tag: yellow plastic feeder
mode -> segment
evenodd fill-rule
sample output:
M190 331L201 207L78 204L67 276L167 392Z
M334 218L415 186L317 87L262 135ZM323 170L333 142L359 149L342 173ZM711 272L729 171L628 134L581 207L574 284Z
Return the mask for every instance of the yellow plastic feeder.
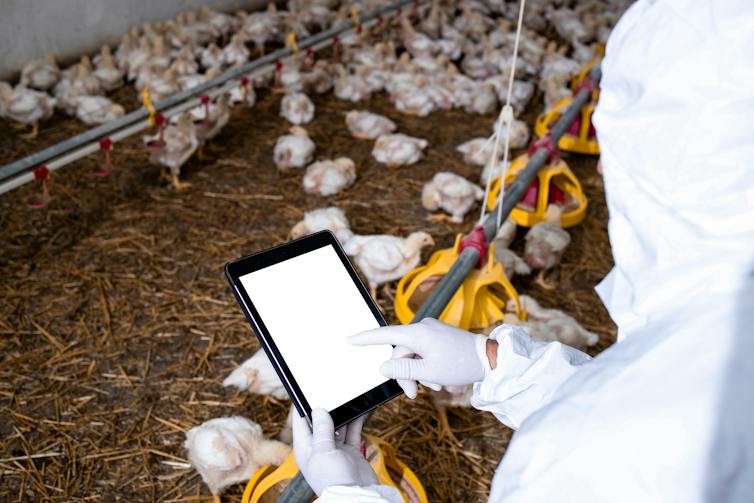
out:
M581 88L583 83L590 79L591 81L590 73L593 68L600 63L604 54L604 45L601 44L598 52L598 56L587 63L571 81L571 86L574 96ZM592 101L595 102L598 100L600 92L599 86L594 85L592 80Z
M375 472L380 484L392 486L398 490L405 503L428 503L426 492L416 475L402 462L398 459L393 448L386 442L380 438L369 435L364 435L366 441L365 448L365 456ZM242 503L273 503L282 492L285 486L284 482L291 480L299 471L292 452L280 467L265 466L259 469L248 482L242 498Z
M576 118L567 131L563 134L558 143L560 149L571 152L593 155L599 155L600 151L594 128L591 121L595 106L600 94L599 86L595 83L590 74L591 70L601 61L603 56L599 55L584 66L571 82L571 88L575 97L583 88L591 92L591 101L582 108L581 112ZM561 99L549 112L540 115L535 122L535 134L540 138L545 136L550 130L553 125L561 116L563 112L572 102L572 97Z
M482 266L472 271L454 295L439 318L445 322L467 330L483 329L503 321L507 299L513 299L519 319L525 319L525 315L521 308L517 292L510 282L501 264L494 260L494 242L487 251L486 265L483 256L479 259ZM411 271L398 282L394 305L396 313L401 323L406 324L411 322L416 311L429 296L434 288L450 269L461 250L462 240L459 233L453 248L441 250L433 254L427 264Z
M561 150L583 154L598 155L600 151L595 132L591 119L595 106L593 101L585 105L568 130L560 138L558 146ZM548 112L539 116L535 124L535 134L540 138L547 134L566 108L572 103L572 98L563 98Z
M540 222L546 221L546 209L551 204L557 204L563 206L561 217L561 224L564 228L573 226L581 222L585 217L587 205L587 201L579 181L564 161L556 156L549 164L540 169L535 179L519 203L511 212L510 216L519 226L530 227ZM505 178L506 186L512 183L518 173L528 164L529 154L523 154L512 161L506 173ZM487 207L491 211L496 207L500 189L500 177L493 181L487 200Z

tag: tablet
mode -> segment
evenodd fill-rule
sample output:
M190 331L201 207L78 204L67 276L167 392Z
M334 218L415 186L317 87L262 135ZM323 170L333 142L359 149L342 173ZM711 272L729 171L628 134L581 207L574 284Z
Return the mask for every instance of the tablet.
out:
M402 392L396 381L384 377L379 371L380 365L391 357L391 345L363 347L352 346L347 341L348 336L387 324L374 301L332 233L323 231L226 264L225 273L237 300L299 413L311 423L311 407L323 407L329 411L337 428L378 407Z

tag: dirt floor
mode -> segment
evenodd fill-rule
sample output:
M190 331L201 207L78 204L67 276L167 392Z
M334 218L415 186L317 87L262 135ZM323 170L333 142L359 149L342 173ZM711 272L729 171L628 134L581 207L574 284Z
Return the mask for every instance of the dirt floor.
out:
M149 165L139 137L115 145L114 158L119 170L107 179L91 176L100 159L95 155L53 174L50 189L55 201L43 211L25 207L38 188L30 185L0 197L0 444L0 501L209 501L208 491L194 470L185 469L184 430L216 416L244 415L261 424L267 435L278 434L287 412L288 404L222 388L221 379L259 347L222 276L225 262L284 241L291 226L309 209L334 204L344 209L356 233L406 234L424 228L436 238L438 248L451 246L456 233L470 230L478 214L475 210L462 225L427 222L420 201L421 186L438 170L450 170L477 181L481 169L464 165L454 146L473 137L489 135L494 117L469 116L461 111L436 113L426 118L407 117L395 111L384 94L358 106L389 115L403 132L430 140L424 159L416 165L391 170L374 162L370 154L372 142L351 139L344 123L344 112L355 107L329 96L315 97L316 119L307 127L317 145L316 158L350 156L358 166L358 181L352 188L327 199L303 194L300 170L281 175L272 162L272 145L289 126L278 114L280 96L262 93L255 109L238 111L216 142L223 149L212 162L189 161L181 176L193 186L179 193L158 179L159 169ZM431 501L485 501L491 477L512 433L489 414L466 409L450 410L450 423L463 445L459 447L438 438L436 412L426 393L414 401L398 398L375 414L366 430L387 439L423 482ZM571 230L573 241L560 266L547 277L558 289L546 292L526 277L513 280L519 292L535 296L546 306L564 309L600 335L600 344L589 351L596 354L614 341L614 328L593 289L611 266L602 183L596 171L596 158L565 155L590 198L586 221ZM0 165L86 129L81 123L57 117L44 125L38 143L22 141L7 123L1 123ZM224 501L240 501L241 484L224 494ZM136 104L132 90L122 89L119 101ZM379 299L390 320L396 321L390 301ZM526 115L530 123L542 104L534 102ZM521 250L523 231L513 247Z

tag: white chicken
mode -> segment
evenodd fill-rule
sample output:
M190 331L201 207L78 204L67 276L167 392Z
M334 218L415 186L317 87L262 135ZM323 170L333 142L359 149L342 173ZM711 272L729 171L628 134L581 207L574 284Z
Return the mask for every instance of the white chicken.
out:
M248 62L250 55L249 49L245 46L243 38L238 33L231 38L231 42L223 49L223 61L226 66L239 66Z
M517 223L513 219L509 218L503 222L493 240L496 248L508 248L515 238L517 230Z
M348 255L353 257L355 262L367 279L372 296L376 299L376 288L380 285L399 279L416 267L420 263L422 249L427 246L434 246L434 241L427 232L417 231L404 238L388 235L353 235L344 246L344 250Z
M338 75L333 84L334 88L333 91L335 96L339 99L352 102L358 102L369 99L371 95L371 89L369 85L362 76L355 74L351 74L344 70L342 66L338 65L334 68Z
M330 69L330 64L325 60L318 60L311 69L310 71L301 73L301 82L304 88L309 92L320 94L327 93L333 88L334 82L333 76Z
M482 166L486 166L487 165L492 154L493 142L490 138L478 137L467 141L457 146L456 151L463 155L464 163Z
M234 16L227 14L211 10L207 5L200 7L199 14L199 20L208 23L213 28L215 32L221 35L225 35L240 28L240 23Z
M510 249L496 246L494 252L494 259L501 264L506 275L509 279L516 275L527 275L531 273L531 269L525 261Z
M125 73L128 71L128 58L130 53L134 48L134 41L127 32L123 35L114 55L114 58L119 69Z
M535 89L535 85L530 82L519 80L515 80L513 85L510 103L514 110L516 117L523 113L526 107L533 97ZM504 75L489 77L485 82L493 85L497 93L498 100L502 103L506 103L508 86L508 77Z
M530 335L533 339L547 342L556 341L578 348L582 348L595 345L599 340L599 335L585 329L571 316L559 310L541 307L535 299L526 295L520 295L519 300L521 307L527 314L527 321L520 321L517 316L510 314L515 312L515 305L512 299L508 301L506 308L508 312L505 316L505 322L520 325L527 327Z
M204 160L204 147L219 134L228 123L230 119L230 111L229 102L230 98L228 93L224 93L219 96L215 102L207 103L202 119L195 121L196 134L200 144L197 155L200 160Z
M247 77L241 79L239 85L231 89L230 94L230 102L235 107L244 107L249 108L253 107L256 102L256 93L253 85L251 81L252 80Z
M524 258L532 269L542 269L536 281L547 290L553 288L543 281L543 272L556 266L560 261L571 240L569 233L562 228L560 220L562 209L558 205L550 204L546 210L547 220L533 225L525 237L525 245Z
M122 106L111 101L110 99L103 96L81 96L76 99L76 110L75 115L79 120L88 125L93 125L100 124L111 121L123 116L125 114L125 110Z
M135 80L138 76L143 66L150 60L151 49L148 38L144 37L139 40L138 46L130 50L127 54L125 66L127 67L127 77L129 81Z
M201 51L199 58L201 64L205 69L216 68L221 68L224 64L223 51L213 42Z
M181 90L178 80L178 75L171 67L159 77L150 79L146 86L149 90L153 100L158 101L177 93Z
M274 3L271 2L266 12L256 12L245 17L241 31L245 36L254 43L260 54L264 54L265 44L277 36L280 31L280 22L277 10Z
M42 59L32 61L23 67L21 74L20 85L42 91L46 91L52 88L56 84L60 77L61 73L53 54L48 54Z
M355 182L356 176L356 170L355 163L350 159L346 157L342 157L334 160L325 160L316 162L307 167L303 180L304 191L308 194L315 194L323 196L331 196L349 187Z
M175 72L177 76L196 74L198 71L198 66L190 49L186 47L180 50L176 59L171 64L169 68Z
M103 47L103 53L96 63L96 68L93 73L94 77L99 81L104 91L112 91L123 85L124 72L119 68L109 50L105 51Z
M422 33L416 31L409 20L407 16L403 15L400 20L403 31L403 40L404 46L414 57L425 56L433 56L437 53L439 49L436 43L433 39Z
M27 139L35 139L38 133L38 125L40 121L50 118L54 111L56 100L45 93L27 88L21 85L12 88L7 84L0 86L0 110L2 110L4 116L21 124L18 128L22 128L26 125L31 125L31 131L20 136Z
M352 136L359 139L375 139L380 136L392 133L396 128L395 123L386 117L366 111L351 110L346 115L345 122Z
M392 86L390 93L390 98L397 110L404 113L421 117L426 117L438 108L432 96L429 80L426 76L420 75L410 82L402 83Z
M497 165L488 162L484 167L481 174L480 178L480 182L483 186L487 184L488 178L492 177L492 181L500 177L503 172L503 164L501 160ZM512 161L508 161L505 167L507 169L510 165ZM499 155L501 155L501 149L498 150Z
M275 163L279 170L285 171L291 168L302 168L311 161L315 148L314 142L309 138L308 133L305 129L298 126L294 126L289 129L289 134L282 136L277 140L274 148L273 157Z
M512 149L524 148L529 142L530 134L528 126L525 122L517 119L514 119L509 129L505 129L501 131L498 137L501 141L501 145L504 145L506 136L510 135L509 146ZM493 128L493 130L496 134L499 126L499 121L495 121Z
M220 503L220 492L228 486L241 482L246 482L261 467L267 465L280 465L289 456L291 447L279 441L266 439L259 425L244 417L237 416L212 419L187 431L185 446L188 452L188 459L201 476L211 491L214 503Z
M417 162L421 159L423 151L428 145L428 141L423 139L413 137L403 134L398 133L396 134L389 134L378 137L372 150L372 156L380 163L385 164L389 167L395 167L408 164L413 164Z
M333 233L341 244L345 244L354 234L350 229L349 223L343 211L339 208L332 206L325 208L320 208L309 211L304 214L304 218L295 225L291 230L289 234L289 239L296 239L317 232L324 230L328 230Z
M152 136L144 136L143 141L150 153L150 163L169 169L171 182L177 190L190 186L189 182L181 182L179 178L181 167L192 156L199 146L199 141L196 134L196 129L190 114L184 113L179 118L177 125L168 125L163 132Z
M315 106L306 94L298 92L292 92L286 94L281 101L280 115L294 125L308 124L314 118L315 110Z
M433 179L425 184L422 191L422 203L424 208L430 211L436 211L440 209L452 215L433 215L428 218L431 220L443 220L448 218L452 223L462 223L465 214L469 212L476 202L483 198L484 192L481 188L458 175L450 172L439 172L434 175Z
M469 113L484 115L493 112L497 106L498 101L494 86L491 84L481 84L476 86L476 91L472 94L471 98L464 106L464 110Z
M248 359L230 373L223 381L223 386L228 387L234 387L241 391L247 391L251 393L262 395L268 395L278 399L288 399L289 397L277 373L263 349L259 349Z

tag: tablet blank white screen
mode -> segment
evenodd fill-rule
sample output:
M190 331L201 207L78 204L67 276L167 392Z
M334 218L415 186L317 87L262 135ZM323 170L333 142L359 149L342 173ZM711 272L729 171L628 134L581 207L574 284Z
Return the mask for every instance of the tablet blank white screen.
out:
M243 286L307 400L312 408L322 407L330 411L381 384L387 380L379 371L380 364L391 358L392 346L355 347L347 343L346 337L380 326L332 246L329 245L240 277Z

